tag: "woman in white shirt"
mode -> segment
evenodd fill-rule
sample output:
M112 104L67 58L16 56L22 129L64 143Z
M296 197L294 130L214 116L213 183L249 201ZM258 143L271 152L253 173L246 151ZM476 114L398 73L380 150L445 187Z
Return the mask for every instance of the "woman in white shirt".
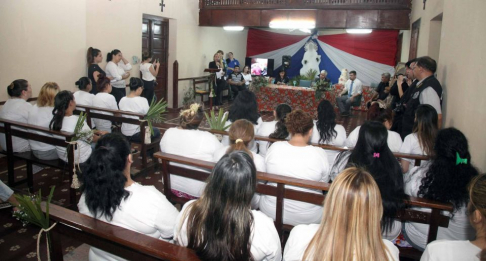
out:
M112 79L111 83L113 88L111 94L115 97L117 105L122 97L126 96L126 84L125 80L130 76L129 70L133 69L130 64L123 56L120 50L115 49L111 52L107 54L107 64L105 68L106 76Z
M147 114L149 107L148 100L140 96L144 90L145 86L141 79L133 77L130 80L130 94L127 96L122 98L119 104L120 110L138 113ZM132 124L122 123L121 131L123 135L127 136L128 140L131 142L141 143L140 126ZM160 130L154 126L151 136L151 140L154 140L160 137ZM137 118L135 115L133 118Z
M79 90L77 91L73 94L75 98L76 102L77 105L92 106L93 106L93 102L95 95L96 94L91 93L93 88L93 84L89 78L87 77L82 77L74 84L77 85ZM94 128L95 126L94 119L91 119L91 127ZM84 108L78 108L78 110L82 111L86 111L85 110ZM100 76L98 75L95 77L97 78Z
M299 109L293 111L286 116L286 126L291 135L291 140L276 142L268 149L265 160L268 173L307 180L325 182L329 182L329 167L326 152L322 149L318 147L307 145L312 134L313 122L311 115ZM301 224L319 223L322 215L322 206L298 201L285 199L284 206L283 220L284 224L296 225ZM271 217L275 219L276 207L276 199L272 196L262 196L259 205L261 211ZM323 191L302 188L293 186L286 186L289 188L319 194ZM272 186L276 183L268 183Z
M393 131L390 131L393 121L393 117L392 110L386 107L384 102L373 102L368 111L367 118L368 121L376 121L380 122L385 126L388 131L388 138L387 142L388 146L392 152L399 152L403 142L399 134ZM350 133L343 146L350 147L355 147L356 143L358 139L360 128L362 126L358 126Z
M93 100L93 106L108 109L114 110L118 110L117 102L114 96L110 94L113 89L108 78L100 73L99 78L97 83L98 91ZM111 133L112 121L99 119L94 118L94 122L97 129L106 132ZM113 113L98 111L93 111L95 112L108 115L113 115Z
M229 109L228 116L227 126L239 119L245 119L251 122L254 126L254 133L258 133L259 127L263 121L258 112L258 107L256 97L254 93L248 90L244 90L239 92ZM258 148L256 142L252 141L249 145L249 149L257 154ZM222 144L226 146L229 145L229 140L228 136L223 136Z
M252 78L249 67L247 64L246 66L244 66L242 73L243 77L245 81L245 85L248 89L249 88L252 81Z
M53 117L48 127L52 130L69 132L74 133L79 116L72 114L76 108L76 104L75 99L72 93L68 91L60 91L55 97L54 108L52 112L53 113ZM77 145L74 151L74 159L75 163L83 163L88 159L91 154L92 150L90 143L92 142L96 143L100 136L107 132L97 131L90 136L77 140ZM56 146L57 152L60 159L66 162L68 161L68 153L65 147ZM81 130L83 132L90 132L91 130L85 121Z
M28 117L28 124L35 125L41 127L48 128L53 116L52 112L54 108L55 97L60 90L58 84L54 82L47 82L41 89L38 96L37 103L30 109ZM52 145L33 140L29 140L30 146L35 157L44 160L54 160L59 158L57 152L56 147ZM34 131L32 132L40 135L51 136L51 135L41 132Z
M130 173L130 168L133 161L130 151L130 145L122 135L117 133L113 133L104 136L98 142L90 158L86 163L85 170L81 176L82 187L81 188L82 194L78 204L79 212L83 214L111 224L141 233L155 238L159 238L167 241L172 238L178 211L165 197L162 193L153 186L142 186L132 180ZM89 260L124 260L119 257L96 248L92 247L89 252Z
M257 135L262 136L267 136L271 138L278 139L289 139L289 133L285 124L285 119L288 113L292 112L292 108L286 104L279 104L273 112L275 121L266 122L262 122L258 130ZM270 146L268 142L264 141L257 141L259 150L258 154L265 158L269 145Z
M486 175L483 174L478 176L472 180L469 186L469 196L470 200L467 209L469 220L476 232L475 240L471 241L456 241L438 240L428 244L421 258L421 261L449 261L464 260L479 261L481 256L482 258L486 257Z
M417 108L413 130L413 133L406 136L404 142L401 147L400 153L410 154L427 155L432 156L434 144L438 130L438 115L436 110L431 105L423 104ZM401 161L402 169L405 174L410 170L410 164L414 165L414 160L402 158ZM421 166L424 166L429 161L421 161Z
M142 54L142 62L140 66L140 70L142 74L142 78L144 86L142 97L146 98L149 104L151 103L154 97L154 89L156 80L160 67L159 61L155 61L155 63L151 64L153 55L145 51Z
M375 121L368 121L360 127L358 142L352 151L346 151L342 152L337 156L331 172L331 179L335 180L338 175L343 169L354 166L359 166L365 168L374 178L380 190L382 198L384 212L382 220L382 227L383 237L390 240L394 240L400 233L402 223L395 219L397 212L405 207L404 201L407 197L404 191L403 175L398 161L389 148L387 144L387 137L388 133L385 127L382 123Z
M174 239L176 243L194 250L201 260L282 260L280 240L272 219L258 211L250 209L250 204L256 189L256 168L249 154L241 151L235 151L225 156L217 163L208 179L208 183L200 199L186 203L178 216L174 235Z
M319 104L317 109L318 113L318 120L314 121L313 134L311 138L311 143L316 143L336 146L340 147L344 146L344 143L346 139L346 130L342 125L336 124L336 114L334 108L328 100L322 100ZM328 162L330 166L334 163L335 158L339 152L335 150L326 150L328 157Z
M14 81L7 87L7 91L10 98L6 102L0 109L0 118L19 122L24 123L28 123L28 115L30 110L33 106L27 101L32 95L32 89L30 85L27 80L19 79ZM12 139L13 152L24 152L30 150L29 141L25 139L23 139L13 136ZM0 145L3 150L7 150L6 138L4 133L0 133Z
M437 135L434 148L434 156L429 163L422 167L415 167L410 170L408 174L404 176L405 182L405 191L408 195L452 204L453 210L448 228L439 227L437 239L456 240L472 240L474 237L474 232L469 223L466 208L469 198L467 187L471 180L478 175L478 171L471 163L471 156L468 149L468 141L462 132L454 128L447 128L439 131ZM423 250L427 244L428 225L409 222L405 222L402 231L406 240L413 246L418 249Z
M383 211L379 188L371 175L362 169L353 167L344 170L332 184L326 197L323 206L322 220L320 224L300 225L293 228L287 241L284 251L284 260L289 261L304 260L308 261L329 260L341 261L378 260L383 261L388 260L399 261L399 250L390 241L381 239L380 221Z
M160 148L162 152L173 154L190 158L207 161L212 161L214 153L223 146L213 134L206 131L197 130L204 116L202 107L199 104L195 103L188 109L182 111L180 115L180 123L179 127L173 128L169 128L164 134L160 142ZM206 183L200 181L175 175L170 176L172 192L177 196L192 199L197 198L201 195ZM202 171L208 170L193 168Z

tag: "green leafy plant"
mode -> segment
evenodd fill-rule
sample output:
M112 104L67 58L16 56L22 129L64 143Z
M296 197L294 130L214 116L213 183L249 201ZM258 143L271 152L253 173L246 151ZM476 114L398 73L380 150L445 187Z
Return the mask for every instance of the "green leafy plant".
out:
M80 140L80 141L84 141L88 144L92 142L92 141L94 130L88 129L90 130L83 130L83 127L85 123L87 115L85 112L80 112L74 131L74 136L70 142L74 142ZM70 146L74 145L70 143L67 147L67 151L69 151L72 147Z
M304 75L301 75L301 80L308 80L313 81L316 77L318 73L316 70L312 69L308 70Z
M330 86L330 82L328 82L324 80L318 79L315 84L312 88L315 90L315 98L316 100L320 100L321 99L323 94L327 91L329 91L331 90Z
M290 79L289 84L291 86L300 86L300 81L302 78L302 76L300 75L298 75ZM295 85L294 83L295 81Z
M225 114L222 108L220 108L219 111L218 116L215 116L214 110L210 112L210 117L206 112L204 113L208 123L209 124L211 129L216 130L224 131L230 127L232 125L229 125L225 126L226 123L228 118L228 114Z
M189 105L193 103L195 99L194 97L195 97L194 89L190 87L187 89L188 90L184 92L183 99L182 103L184 106Z
M261 76L255 76L252 80L250 90L254 92L259 92L262 86L263 87L264 87L268 85L268 81L265 77Z
M166 112L167 106L167 102L162 99L157 102L156 101L155 96L151 103L148 111L144 119L148 121L148 125L151 131L151 135L154 135L153 128L153 124L156 123L161 123L165 120L164 113Z
M12 214L25 225L24 226L30 223L45 229L47 229L50 227L49 220L49 205L53 196L55 186L53 186L50 191L49 195L46 202L46 210L45 215L42 210L41 205L41 201L42 197L40 189L37 194L29 195L21 195L15 194L15 197L19 203L17 207L19 209Z

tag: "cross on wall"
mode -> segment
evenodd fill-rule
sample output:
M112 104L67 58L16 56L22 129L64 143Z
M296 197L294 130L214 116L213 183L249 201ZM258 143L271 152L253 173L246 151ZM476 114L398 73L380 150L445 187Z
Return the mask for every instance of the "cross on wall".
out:
M158 5L161 6L161 12L165 11L164 10L165 4L164 5L164 0L161 0L161 3Z

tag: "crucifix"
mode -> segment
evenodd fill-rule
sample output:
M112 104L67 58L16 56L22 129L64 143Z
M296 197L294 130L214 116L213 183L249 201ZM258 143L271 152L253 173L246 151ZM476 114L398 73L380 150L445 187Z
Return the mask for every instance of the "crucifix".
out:
M165 11L164 10L165 4L164 5L164 0L161 0L161 3L158 5L161 6L161 12Z
M428 0L423 0L423 5L424 3L423 10L425 10L426 5L426 1Z

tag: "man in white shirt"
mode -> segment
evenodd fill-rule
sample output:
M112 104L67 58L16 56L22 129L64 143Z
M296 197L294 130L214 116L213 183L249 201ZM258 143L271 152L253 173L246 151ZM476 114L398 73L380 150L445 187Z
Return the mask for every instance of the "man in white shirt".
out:
M341 117L345 117L349 116L349 113L351 106L355 101L362 93L362 82L356 78L356 71L350 71L349 76L349 80L345 83L343 91L339 95L339 96L336 100L339 109L341 114ZM348 95L342 95L347 94Z

